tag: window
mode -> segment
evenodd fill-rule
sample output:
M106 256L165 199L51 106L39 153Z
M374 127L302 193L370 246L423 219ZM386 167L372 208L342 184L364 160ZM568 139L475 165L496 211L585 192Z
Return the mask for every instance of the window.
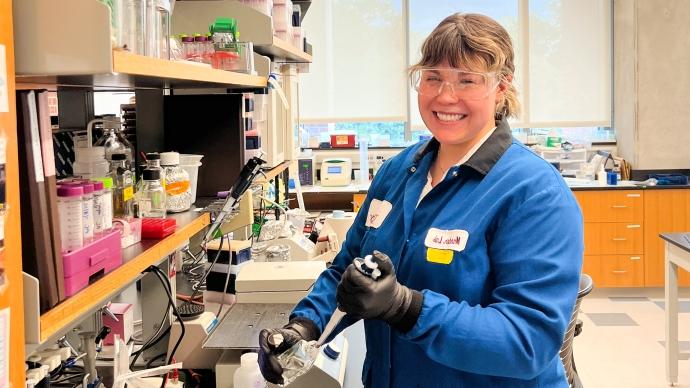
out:
M611 104L611 2L597 0L416 0L332 0L313 2L303 24L315 46L314 61L309 73L302 76L302 119L311 134L346 131L361 134L373 134L382 128L403 133L390 136L390 145L403 145L429 134L417 111L416 94L408 85L406 69L419 60L422 41L444 17L456 12L473 12L485 14L495 19L507 29L513 39L516 56L516 73L514 81L522 104L521 116L510 124L516 128L557 129L574 137L595 137L590 141L600 141L610 136Z

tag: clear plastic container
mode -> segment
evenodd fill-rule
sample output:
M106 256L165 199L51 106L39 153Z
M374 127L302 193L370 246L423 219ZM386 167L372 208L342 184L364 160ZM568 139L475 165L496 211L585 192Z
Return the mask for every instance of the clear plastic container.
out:
M176 152L165 152L160 154L161 160L161 165L164 170L166 198L166 207L168 212L181 212L189 210L192 204L192 198L189 174L179 166L180 155Z
M117 17L120 27L118 33L118 46L135 54L143 55L145 52L145 19L146 5L145 0L117 0L121 7Z
M240 367L235 372L233 378L233 388L263 388L267 386L259 368L258 361L258 354L253 352L243 354L240 358Z
M187 60L193 60L195 53L195 51L194 38L189 36L183 35L181 39L183 50L184 59Z
M95 228L94 211L94 186L92 183L82 182L78 182L77 184L81 186L83 190L82 201L83 229L83 233L84 243L86 244L93 241L95 233L94 232Z
M105 230L105 199L106 201L104 186L103 182L99 181L92 181L93 187L93 206L94 228L94 234L99 237Z
M95 178L96 181L103 183L103 205L102 209L103 223L103 227L104 231L108 231L112 229L113 211L113 195L112 193L113 181L112 177L106 177L102 178Z
M133 182L133 174L127 167L126 155L121 153L117 153L112 155L110 176L113 180L113 218L119 218L130 219L134 217L133 206L134 193Z
M103 177L107 175L109 171L109 164L105 157L105 148L103 147L94 146L85 148L79 147L74 149L75 153L75 161L73 164L73 175L87 179L91 179L99 177Z
M83 245L83 226L82 203L83 187L74 185L60 185L57 190L57 199L62 251L67 252L81 248Z
M278 245L273 245L269 246L266 250L266 261L271 262L284 262L289 261L290 257L290 247L287 245L280 244Z
M165 59L169 59L170 47L169 39L170 33L170 19L171 5L170 0L147 0L146 11L146 55L157 58Z
M138 216L141 218L166 218L166 193L160 181L161 177L161 169L144 169L142 176L143 185L141 191L138 195Z

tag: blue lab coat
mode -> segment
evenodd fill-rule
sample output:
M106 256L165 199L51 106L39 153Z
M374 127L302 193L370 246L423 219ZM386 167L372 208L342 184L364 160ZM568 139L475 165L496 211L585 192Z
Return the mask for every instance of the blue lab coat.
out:
M451 168L445 178L417 204L429 170L438 149L435 139L412 146L385 163L376 176L343 246L332 266L321 275L310 294L297 305L292 315L310 318L322 331L336 307L336 289L344 270L355 257L363 257L376 249L389 255L394 263L398 282L423 293L421 314L411 330L403 333L378 320L365 320L367 352L362 377L365 386L370 388L443 387L567 387L564 369L558 353L576 300L583 253L583 225L580 209L571 191L554 168L512 137L507 122L499 121L495 131L465 164ZM366 225L372 200L387 201L393 206L378 227ZM354 322L348 315L339 326L339 331ZM384 214L374 208L373 214L380 219Z

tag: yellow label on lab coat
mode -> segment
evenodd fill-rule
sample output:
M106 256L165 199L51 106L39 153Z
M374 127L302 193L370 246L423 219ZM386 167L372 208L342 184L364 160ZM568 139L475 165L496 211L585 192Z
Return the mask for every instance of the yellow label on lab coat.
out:
M427 261L429 262L448 265L452 262L453 258L454 251L449 249L427 248Z

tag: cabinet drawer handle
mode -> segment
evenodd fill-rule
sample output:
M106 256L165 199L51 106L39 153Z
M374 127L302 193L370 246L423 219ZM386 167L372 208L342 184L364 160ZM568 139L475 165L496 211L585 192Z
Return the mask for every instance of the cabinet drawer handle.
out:
M629 229L639 228L642 226L638 224L633 224L625 226Z
M621 209L626 208L629 206L625 205L612 205L612 208L617 209Z
M626 238L621 237L617 238L612 238L612 241L625 241L628 239Z
M637 256L632 256L634 257L630 257L630 260L641 260L641 257Z
M623 274L627 273L627 270L613 270L612 273L617 274Z
M627 194L626 196L630 198L639 198L640 196L640 194Z

